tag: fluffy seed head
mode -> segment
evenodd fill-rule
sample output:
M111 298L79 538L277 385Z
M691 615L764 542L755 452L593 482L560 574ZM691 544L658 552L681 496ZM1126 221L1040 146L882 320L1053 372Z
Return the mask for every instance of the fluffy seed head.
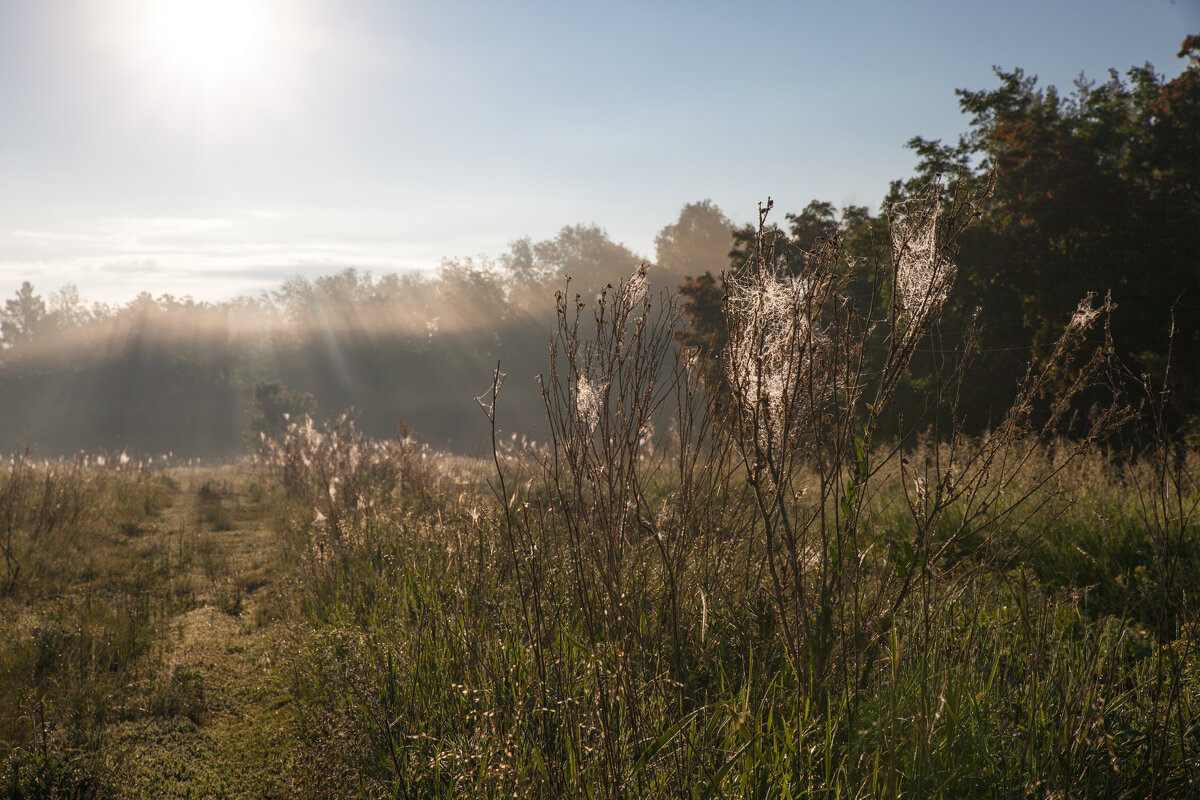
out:
M598 390L588 379L586 375L580 374L576 389L576 412L580 422L589 434L594 431L598 424L600 411L600 394L602 390Z
M901 320L910 328L919 327L927 320L936 316L947 299L956 274L956 267L947 257L939 226L940 205L934 202L932 208L923 201L910 201L916 205L901 209L901 214L892 221L892 245L896 260L895 299L899 309Z

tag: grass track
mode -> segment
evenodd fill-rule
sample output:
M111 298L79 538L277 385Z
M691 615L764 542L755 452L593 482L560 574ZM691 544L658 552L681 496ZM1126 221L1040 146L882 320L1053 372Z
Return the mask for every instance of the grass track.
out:
M209 532L216 556L228 571L219 582L208 580L208 591L198 596L199 606L174 617L164 627L167 660L163 668L180 684L193 684L202 695L195 711L166 718L125 722L112 731L114 751L125 752L130 798L289 798L297 793L296 764L292 754L286 698L274 674L272 660L283 625L277 619L278 541L256 508L243 506L245 498L235 494L231 499L242 509L233 513L232 530ZM184 488L162 522L168 527L187 525L195 490ZM206 578L204 564L195 564L192 577L200 584ZM221 609L233 602L240 606L236 616ZM227 587L233 587L236 600L230 601Z
M137 503L137 517L98 513L57 540L32 540L22 584L3 601L11 613L0 625L3 636L5 679L22 688L12 709L2 711L7 733L1 740L0 797L257 798L294 797L301 793L287 697L272 663L283 644L283 557L268 497L252 477L230 470L179 473L144 479L155 483L154 503ZM123 618L135 619L136 642L113 656L47 655L110 648ZM32 698L41 696L44 710L42 741ZM122 492L138 477L114 479ZM54 789L37 788L39 772ZM118 609L100 617L92 608ZM45 646L46 630L59 637ZM93 480L81 472L74 480Z

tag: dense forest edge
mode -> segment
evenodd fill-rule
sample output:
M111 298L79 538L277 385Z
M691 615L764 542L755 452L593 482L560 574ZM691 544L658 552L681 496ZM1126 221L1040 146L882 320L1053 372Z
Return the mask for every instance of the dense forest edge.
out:
M46 457L127 452L132 458L228 459L245 452L243 435L255 385L269 380L314 397L320 418L356 408L360 428L374 436L390 436L402 423L435 447L476 455L486 450L486 425L474 400L498 361L513 370L506 430L534 438L545 435L545 418L535 381L555 321L553 295L564 289L589 301L636 270L642 259L594 225L575 225L546 241L518 240L496 258L447 261L432 275L373 275L353 269L313 280L293 278L271 293L219 303L144 294L123 305L87 304L71 285L44 297L28 282L0 308L0 443L8 452L30 446ZM939 345L977 328L977 380L961 412L971 430L994 426L1014 396L1029 361L1044 360L1064 319L1089 292L1112 301L1110 333L1117 354L1134 382L1148 376L1169 385L1171 416L1177 428L1194 430L1200 403L1200 52L1200 39L1188 37L1179 53L1187 68L1169 81L1145 64L1099 83L1080 78L1069 94L1043 86L1020 70L997 71L998 87L958 92L968 129L952 144L915 137L908 143L919 159L914 176L893 183L880 213L816 201L767 225L775 239L775 269L795 276L822 241L843 240L845 259L885 263L891 258L893 210L942 176L946 193L974 189L980 218L957 241L955 289L899 394L910 419L926 415L926 387L941 355ZM751 254L757 226L735 227L715 204L705 201L687 205L659 232L648 278L653 289L680 295L689 322L679 341L716 355L727 340L721 310L726 275L737 275ZM1093 413L1094 398L1081 398L1079 414Z

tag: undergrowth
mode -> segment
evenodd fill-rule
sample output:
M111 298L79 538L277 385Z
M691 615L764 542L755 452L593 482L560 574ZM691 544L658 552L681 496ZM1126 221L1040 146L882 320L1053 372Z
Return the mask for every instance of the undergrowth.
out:
M121 726L144 731L158 721L202 719L206 707L205 688L198 675L176 668L171 657L171 621L207 599L229 614L240 614L240 587L229 579L227 557L213 537L233 526L226 490L218 481L205 481L194 493L194 508L171 508L196 475L137 467L124 459L80 458L45 463L24 452L5 459L0 477L0 544L3 548L4 570L0 596L0 796L15 798L91 798L128 796L129 743L118 743L111 731Z

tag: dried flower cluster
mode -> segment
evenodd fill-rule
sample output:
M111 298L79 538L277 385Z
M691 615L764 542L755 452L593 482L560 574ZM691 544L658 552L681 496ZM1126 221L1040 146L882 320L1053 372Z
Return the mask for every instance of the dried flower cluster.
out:
M898 206L892 220L892 243L895 266L895 282L894 299L901 323L908 328L920 329L927 320L936 319L949 296L956 274L956 266L950 259L944 231L940 229L941 205L936 199L919 198Z
M267 467L277 474L289 495L300 501L298 505L311 509L310 530L314 554L327 558L330 550L361 536L367 524L402 493L426 490L435 479L437 470L431 450L404 430L391 440L370 440L358 430L350 414L342 414L319 427L307 415L302 422L291 422L282 441L264 440L264 459Z

